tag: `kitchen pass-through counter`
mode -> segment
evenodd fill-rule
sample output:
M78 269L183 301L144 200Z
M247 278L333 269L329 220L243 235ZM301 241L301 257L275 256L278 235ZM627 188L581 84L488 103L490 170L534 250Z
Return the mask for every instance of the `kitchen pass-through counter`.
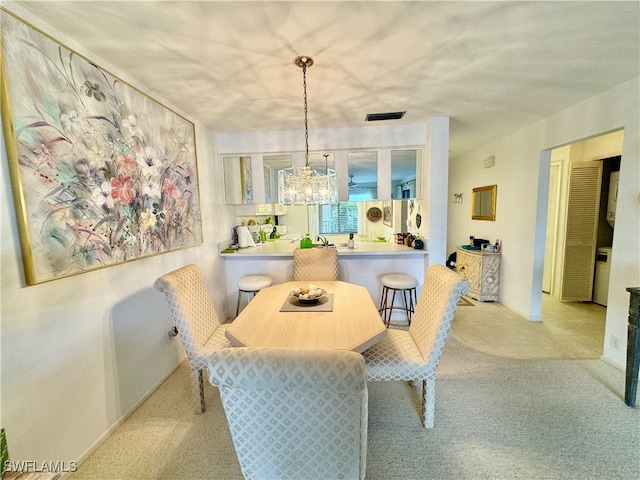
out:
M380 276L390 273L404 273L413 276L419 280L418 295L428 264L428 251L415 249L389 242L357 242L357 248L351 249L337 245L338 257L339 280L366 287L376 305L378 306L381 292ZM226 280L226 310L227 318L234 317L237 298L237 281L247 275L270 275L275 285L293 280L293 250L299 247L299 241L277 240L252 247L239 249L233 253L220 253L228 247L229 241L219 245L220 256L225 260Z

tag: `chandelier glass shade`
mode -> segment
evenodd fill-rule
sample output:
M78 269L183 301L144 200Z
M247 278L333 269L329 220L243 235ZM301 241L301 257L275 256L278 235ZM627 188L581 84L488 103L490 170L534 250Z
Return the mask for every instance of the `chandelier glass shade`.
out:
M308 166L303 167L292 167L279 170L278 175L278 186L280 203L288 205L331 204L337 202L338 195L337 178L335 170L327 168L324 173Z
M305 166L285 168L278 171L278 196L280 204L292 205L327 204L336 203L338 199L338 185L336 171L328 168L326 159L329 155L325 155L325 167L324 172L309 166L308 125L307 91L306 84L306 69L314 64L313 59L307 56L299 56L293 62L303 69L304 113L305 139Z

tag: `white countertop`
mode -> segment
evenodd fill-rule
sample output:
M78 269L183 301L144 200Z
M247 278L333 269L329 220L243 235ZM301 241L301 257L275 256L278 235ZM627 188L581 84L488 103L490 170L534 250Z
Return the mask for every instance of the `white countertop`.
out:
M402 255L413 255L424 256L428 254L427 250L419 250L395 243L387 242L374 242L370 241L357 243L357 248L351 249L344 247L337 247L338 255L341 256ZM299 247L299 241L292 242L289 240L277 240L273 242L267 242L257 246L239 249L234 253L220 253L220 256L226 259L253 257L293 257L293 250ZM221 244L219 250L226 248L230 244L229 243Z

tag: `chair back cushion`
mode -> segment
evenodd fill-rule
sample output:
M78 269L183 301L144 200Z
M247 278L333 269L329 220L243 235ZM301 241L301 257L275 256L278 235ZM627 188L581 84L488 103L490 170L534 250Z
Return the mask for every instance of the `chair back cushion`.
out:
M338 280L338 253L336 248L321 248L299 249L294 250L293 254L294 262L293 276L295 281L333 281Z
M364 478L366 462L368 397L364 360L357 352L275 348L260 348L241 347L224 349L212 355L208 369L210 382L219 388L223 405L243 474L246 479L285 478L293 479Z
M198 352L220 324L215 310L200 270L196 265L190 264L168 273L157 279L155 283L155 288L164 294L187 355L191 359L195 358Z
M458 300L470 290L469 282L456 272L438 264L434 264L428 268L409 331L422 355L425 360L428 371L435 371L445 344L457 306Z

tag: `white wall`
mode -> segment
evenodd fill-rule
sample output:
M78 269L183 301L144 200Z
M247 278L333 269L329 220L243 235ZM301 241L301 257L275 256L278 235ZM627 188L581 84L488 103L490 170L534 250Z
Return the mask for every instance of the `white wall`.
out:
M448 159L449 141L449 117L433 117L428 124L428 142L426 156L426 163L423 176L424 184L428 186L424 193L424 198L419 207L429 214L425 220L428 224L428 229L425 235L428 239L429 264L445 264L447 257L447 232L448 213L447 209L448 199L448 189L449 163Z
M492 240L502 239L501 299L502 303L527 318L534 319L540 315L540 305L546 221L547 190L538 180L546 175L541 165L549 163L550 155L548 150L580 140L624 128L624 134L618 202L618 211L613 246L616 255L613 259L603 358L622 368L626 358L626 337L629 295L624 288L640 285L640 202L639 79L635 78L534 124L451 160L449 183L450 196L448 206L449 218L447 251L454 251L456 245L467 241L469 234ZM498 184L496 222L472 221L470 216L472 187ZM624 339L623 348L617 351L609 346L611 334ZM483 168L483 160L495 154L496 163L494 168ZM453 204L453 193L464 193L464 204Z
M213 133L196 124L196 138L204 241L203 245L28 287L25 284L4 139L0 149L1 155L0 182L2 186L0 203L1 225L1 293L0 368L1 372L0 423L7 431L11 458L15 460L78 460L98 440L174 370L184 355L179 341L167 342L167 331L173 326L163 296L152 288L157 276L189 263L196 263L201 267L216 304L222 305L225 287L224 268L216 250L217 243L228 238L233 219L233 209L223 205L222 189L209 186L222 184L222 168L215 153ZM10 6L14 12L151 96L163 101L119 71L18 7Z

